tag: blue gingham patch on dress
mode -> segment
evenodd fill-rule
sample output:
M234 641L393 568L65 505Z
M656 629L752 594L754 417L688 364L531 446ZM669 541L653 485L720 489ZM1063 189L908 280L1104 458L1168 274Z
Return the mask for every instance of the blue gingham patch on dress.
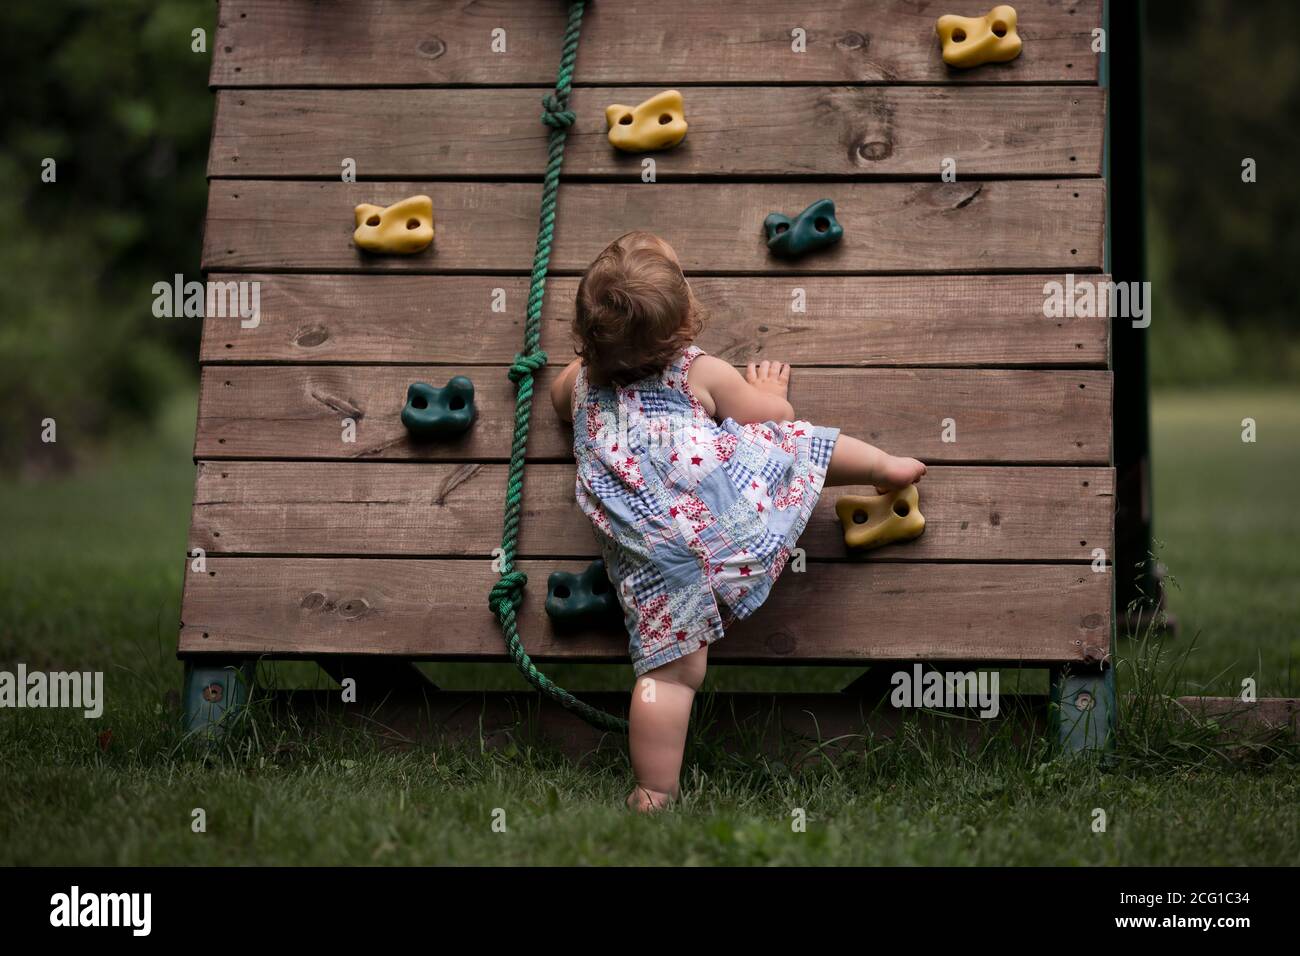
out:
M836 440L837 436L825 437L822 433L823 429L819 428L811 438L809 456L812 463L822 469L828 468Z

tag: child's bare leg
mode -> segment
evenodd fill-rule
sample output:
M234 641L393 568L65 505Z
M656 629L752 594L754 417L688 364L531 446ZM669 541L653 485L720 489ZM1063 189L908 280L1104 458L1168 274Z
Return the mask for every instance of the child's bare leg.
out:
M661 808L676 798L688 724L694 696L703 681L707 662L707 645L694 652L653 670L639 678L634 688L629 714L629 748L637 786L628 798L628 805L643 812Z
M863 441L841 433L838 437L827 469L826 486L873 484L881 492L901 488L918 481L926 472L925 465L916 459L895 457Z

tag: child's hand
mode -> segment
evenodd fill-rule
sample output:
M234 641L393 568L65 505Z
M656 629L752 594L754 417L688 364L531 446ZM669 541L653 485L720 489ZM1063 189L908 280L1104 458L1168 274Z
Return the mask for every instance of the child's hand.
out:
M687 381L706 412L717 420L730 418L740 424L793 420L794 411L786 398L790 367L782 363L765 361L757 368L750 362L744 375L728 362L713 356L701 355L691 364Z
M763 361L756 368L755 363L748 363L745 378L750 385L763 392L772 395L783 400L787 399L790 368L788 364L779 362Z

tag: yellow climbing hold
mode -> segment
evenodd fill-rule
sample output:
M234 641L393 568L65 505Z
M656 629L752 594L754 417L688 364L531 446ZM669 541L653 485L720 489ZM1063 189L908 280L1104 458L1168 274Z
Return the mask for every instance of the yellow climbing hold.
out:
M945 63L955 68L969 68L988 63L1008 62L1021 54L1022 42L1017 33L1017 12L1011 5L998 5L983 17L970 18L947 14L938 19L936 29L942 45L942 57Z
M924 531L925 520L919 509L919 494L915 485L910 485L903 489L876 496L859 496L847 495L840 497L836 503L836 513L842 527L846 546L854 550L869 550L892 543L914 539Z
M609 142L617 149L628 152L643 152L670 148L681 142L687 131L682 94L675 90L669 90L660 93L634 107L617 104L607 106L606 115Z
M433 241L434 231L432 201L428 195L415 195L386 207L369 204L360 204L355 207L355 224L354 241L358 247L374 253L412 254L421 251Z

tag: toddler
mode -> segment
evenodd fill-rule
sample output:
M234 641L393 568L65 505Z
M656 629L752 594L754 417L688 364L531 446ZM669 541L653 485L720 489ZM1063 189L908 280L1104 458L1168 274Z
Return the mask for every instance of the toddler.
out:
M790 366L779 362L750 363L745 374L691 344L702 327L702 315L671 246L650 233L634 231L612 242L587 269L578 288L573 329L578 356L552 384L551 399L559 416L573 422L577 501L593 524L624 614L636 679L629 714L630 754L636 782L627 804L641 811L658 809L676 798L690 710L705 673L708 645L722 638L731 621L749 616L762 605L810 517L824 485L873 485L882 493L919 481L927 469L916 459L895 457L838 430L798 420L787 398Z

